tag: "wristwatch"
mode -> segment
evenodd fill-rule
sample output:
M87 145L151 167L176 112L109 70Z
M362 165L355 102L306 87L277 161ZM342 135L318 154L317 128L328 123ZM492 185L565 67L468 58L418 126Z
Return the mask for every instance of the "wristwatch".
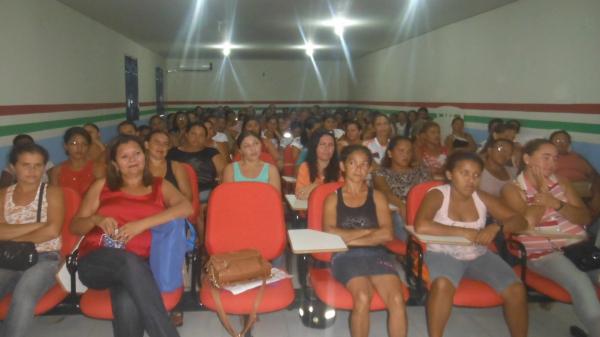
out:
M559 207L555 208L554 210L558 212L559 211L565 206L565 203L561 200L559 200Z

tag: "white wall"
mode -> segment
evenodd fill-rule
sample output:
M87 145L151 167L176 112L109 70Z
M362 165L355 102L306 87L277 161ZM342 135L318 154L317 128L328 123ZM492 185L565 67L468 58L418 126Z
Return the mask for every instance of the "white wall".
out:
M0 104L6 105L21 104L79 103L102 102L123 102L125 97L124 80L124 55L129 55L138 59L139 89L140 101L155 101L154 66L164 66L164 59L158 55L85 16L54 0L2 0L0 12L0 44L2 48L0 55Z
M345 62L329 61L316 61L322 81L320 82L312 64L308 59L290 60L237 60L232 53L232 58L225 64L222 59L212 60L195 60L197 64L213 63L213 70L209 72L176 72L167 74L167 101L215 101L219 100L236 101L284 101L329 100L346 100L348 96L348 71ZM169 69L176 68L182 61L170 58L167 62ZM186 65L194 65L193 61L189 60L182 62Z
M594 0L521 0L486 13L458 22L392 47L373 53L355 61L358 84L351 88L351 100L387 100L404 101L558 103L586 103L599 101L600 77L600 1Z
M0 168L4 167L6 154L10 147L10 141L15 134L27 132L48 149L54 162L64 160L61 137L67 127L96 121L102 127L105 140L114 134L114 125L125 118L125 91L124 56L128 55L138 59L139 102L155 102L155 66L165 67L165 59L159 55L55 0L0 0L0 106L10 106L2 109L9 114L0 116ZM47 112L54 104L84 104L75 110ZM26 105L40 105L26 114L13 114ZM100 108L93 103L118 103ZM151 105L141 110L155 109Z

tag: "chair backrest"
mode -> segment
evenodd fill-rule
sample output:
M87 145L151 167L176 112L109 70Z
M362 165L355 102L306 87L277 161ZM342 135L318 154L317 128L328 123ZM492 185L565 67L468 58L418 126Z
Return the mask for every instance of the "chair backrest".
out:
M192 215L188 218L190 222L196 224L201 208L201 204L199 198L198 181L196 173L191 165L185 163L181 163L185 168L191 188L192 192L192 203L193 211Z
M77 212L81 203L81 199L78 193L74 190L69 188L64 187L62 188L64 203L64 216L63 223L61 231L61 235L62 243L61 254L64 256L71 254L72 250L79 240L80 236L72 234L70 230L70 225L74 216Z
M442 185L444 183L440 181L428 181L416 185L411 188L408 193L406 202L407 216L407 226L414 226L416 215L420 205L424 198L426 194L431 188Z
M236 182L221 184L212 191L208 208L206 226L206 247L209 254L228 252L249 248L253 248L259 250L265 259L271 260L281 255L286 245L287 239L281 195L272 185L258 182Z
M343 183L337 182L333 182L318 186L310 194L308 202L308 221L307 228L320 231L324 230L322 222L323 218L323 214L324 202L328 195L332 193L343 185ZM330 261L332 253L316 253L311 255L316 259L322 261Z
M289 145L284 148L283 153L283 167L282 172L284 176L294 176L295 165L295 161L293 157L293 150L291 145Z

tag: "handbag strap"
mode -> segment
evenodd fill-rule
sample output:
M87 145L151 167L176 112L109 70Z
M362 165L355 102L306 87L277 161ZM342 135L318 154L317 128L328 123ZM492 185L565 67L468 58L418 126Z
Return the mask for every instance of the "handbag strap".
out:
M210 284L211 293L216 305L217 314L223 325L228 332L232 337L237 337L244 336L250 329L256 321L257 315L258 307L262 300L264 293L267 277L262 277L262 283L259 290L254 302L253 307L248 319L245 323L245 325L241 332L237 333L233 327L223 307L221 300L219 291L215 287L214 285ZM261 258L261 265L264 266L264 262Z
M36 216L36 221L38 224L41 220L42 205L44 196L45 185L47 185L45 183L41 183L41 185L39 191L38 200L38 204Z

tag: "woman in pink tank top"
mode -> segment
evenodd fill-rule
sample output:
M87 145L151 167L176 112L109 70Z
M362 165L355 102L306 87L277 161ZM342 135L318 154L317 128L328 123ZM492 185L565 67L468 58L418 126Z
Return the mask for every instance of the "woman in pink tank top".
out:
M424 259L429 271L430 287L426 306L429 337L441 337L451 312L455 290L463 277L481 281L492 287L503 299L504 313L508 327L512 337L526 337L528 325L526 291L523 285L509 266L497 255L486 248L500 231L508 233L524 230L526 226L526 219L503 204L500 199L478 189L482 170L484 165L482 159L476 154L470 152L456 151L449 156L446 163L445 174L448 184L433 188L425 196L418 210L415 221L415 231L420 234L463 237L472 242L472 245L428 244ZM499 222L485 226L487 211Z

